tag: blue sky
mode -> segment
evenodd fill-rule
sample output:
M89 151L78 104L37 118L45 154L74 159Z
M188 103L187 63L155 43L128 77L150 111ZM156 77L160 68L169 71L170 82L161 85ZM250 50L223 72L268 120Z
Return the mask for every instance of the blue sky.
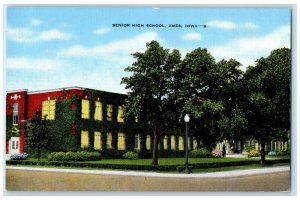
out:
M90 7L8 7L6 14L6 58L5 62L6 74L6 90L27 89L31 91L76 86L85 87L114 92L126 93L125 86L120 84L121 78L130 75L123 70L134 61L130 54L139 51L144 51L146 43L152 40L157 40L166 48L173 49L178 48L183 56L197 47L206 48L217 60L235 58L243 64L241 68L245 70L248 65L254 65L256 59L264 56L268 56L271 50L282 47L290 47L291 10L287 8L162 8L158 9L150 8L112 8ZM137 28L129 27L112 27L112 24L162 24L167 27L158 28L148 27ZM184 28L185 24L206 24L207 28L200 27L196 28ZM183 28L171 28L168 24L181 24Z

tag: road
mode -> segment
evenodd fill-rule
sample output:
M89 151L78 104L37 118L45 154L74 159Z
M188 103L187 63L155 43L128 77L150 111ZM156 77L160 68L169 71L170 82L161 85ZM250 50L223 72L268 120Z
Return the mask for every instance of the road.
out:
M6 169L6 189L9 191L204 191L228 191L232 192L239 191L290 191L290 171L286 171L263 174L246 175L242 176L226 177L207 177L201 178L163 177L141 176L110 174L97 174L60 172L50 171L22 170L23 169Z

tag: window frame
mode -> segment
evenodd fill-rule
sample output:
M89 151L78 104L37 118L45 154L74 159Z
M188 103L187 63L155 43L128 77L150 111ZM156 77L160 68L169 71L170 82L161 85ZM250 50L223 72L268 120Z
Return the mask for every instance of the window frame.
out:
M18 110L19 106L18 103L14 103L13 106L13 125L18 125L19 123L19 108Z

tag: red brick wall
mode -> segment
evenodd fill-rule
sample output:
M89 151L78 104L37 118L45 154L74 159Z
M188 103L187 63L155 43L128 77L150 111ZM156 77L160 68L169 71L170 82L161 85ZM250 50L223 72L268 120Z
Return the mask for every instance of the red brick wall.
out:
M24 132L25 130L24 125L27 123L23 120L29 120L29 119L34 117L34 114L36 110L42 110L42 101L48 100L48 98L51 100L62 100L64 97L69 98L74 94L78 96L78 97L82 97L84 95L84 91L79 89L72 89L65 91L39 92L30 94L27 94L27 91L23 91L13 92L7 93L6 100L7 104L6 105L6 115L12 117L13 113L13 105L14 103L18 103L19 115L19 125L21 125L20 134L20 152L23 153L24 151ZM8 154L8 142L6 145L6 151ZM14 96L18 96L15 99Z

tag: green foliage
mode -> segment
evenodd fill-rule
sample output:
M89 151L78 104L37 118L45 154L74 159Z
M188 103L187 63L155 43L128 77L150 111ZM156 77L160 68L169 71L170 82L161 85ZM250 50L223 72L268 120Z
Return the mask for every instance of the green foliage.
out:
M207 158L211 157L211 152L206 148L204 147L199 149L195 149L191 151L190 152L190 157L195 158Z
M84 168L88 168L111 169L131 170L154 171L176 171L178 166L182 166L182 164L174 165L175 164L165 165L161 165L157 166L141 164L137 165L131 164L115 164L96 162L78 162L56 161L42 161L40 162L28 160L9 160L5 162L8 165L16 165L47 166L71 167ZM233 161L202 163L195 163L188 165L195 169L216 168L220 167L239 166L254 164L258 164L260 160L254 160L250 159L252 160ZM290 159L281 159L277 160L273 160L267 161L271 164L280 163L285 163L290 162Z
M48 155L48 161L90 161L101 160L101 156L99 152L92 152L81 151L77 152L52 152L52 153Z
M41 154L41 150L46 148L47 147L48 147L49 142L49 138L48 121L42 118L40 114L40 111L36 111L35 114L34 118L30 121L28 127L27 126L26 137L27 138L26 142L29 147L30 148L36 151L38 155L37 156L39 161Z
M131 159L132 160L140 158L139 157L138 153L131 151L129 151L124 154L123 155L124 158L127 159Z
M286 151L281 150L277 150L279 151L276 151L276 156L284 156L288 155Z
M172 72L176 66L180 61L181 56L178 50L174 50L170 53L168 49L164 49L157 41L152 41L146 44L147 50L143 53L137 52L131 55L137 60L130 66L125 69L125 71L132 72L132 77L123 77L121 83L126 85L126 89L131 89L131 91L126 102L125 110L127 118L131 116L137 117L141 121L150 126L154 134L153 149L153 165L158 165L158 146L159 134L166 131L173 121L169 119L174 117L172 107L173 103L169 97L170 95L172 80Z
M78 148L75 135L70 134L70 128L72 123L75 123L79 121L76 115L77 110L73 110L71 109L71 105L72 103L76 103L77 99L74 95L69 99L64 99L61 101L57 101L56 104L55 120L50 121L49 123L49 127L50 143L48 147L49 151L68 151L77 150ZM78 108L77 104L76 107Z
M290 111L291 107L290 103L291 77L291 54L290 49L284 48L273 50L267 58L258 59L254 67L249 67L246 72L243 81L243 85L245 89L243 107L248 123L248 134L250 134L264 147L267 142L276 139L282 139L286 141L290 127ZM264 149L262 149L261 159L263 164L265 157Z

